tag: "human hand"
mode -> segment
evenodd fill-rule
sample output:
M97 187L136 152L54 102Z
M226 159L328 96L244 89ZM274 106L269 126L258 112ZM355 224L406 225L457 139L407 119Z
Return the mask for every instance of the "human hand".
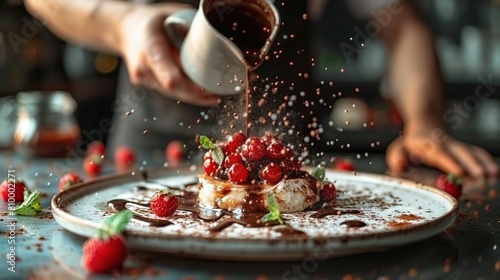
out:
M194 84L183 72L178 62L178 51L169 41L163 28L163 22L167 16L179 10L187 8L192 6L183 4L173 3L163 3L151 5L134 5L123 19L120 28L120 52L126 64L131 82L135 85L141 85L147 88L156 90L170 98L176 100L194 105L205 106L214 106L218 104L219 98L215 95L207 92L200 87Z
M416 131L406 131L403 135L392 142L387 149L386 154L386 161L390 171L394 175L400 175L411 165L424 164L431 167L435 167L446 173L453 173L462 176L466 176L479 177L483 176L494 177L498 176L499 167L493 158L487 151L482 148L458 141L439 128L435 128Z

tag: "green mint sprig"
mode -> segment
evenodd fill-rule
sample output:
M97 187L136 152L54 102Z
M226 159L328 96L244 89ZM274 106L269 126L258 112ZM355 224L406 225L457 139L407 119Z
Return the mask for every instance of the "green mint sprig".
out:
M321 182L324 182L325 178L325 168L323 166L319 165L312 170L311 175L313 177L317 180Z
M270 192L267 197L267 202L269 210L269 211L270 212L263 216L261 220L264 222L268 222L275 221L279 222L279 224L283 224L284 222L281 216L281 214L275 197L273 193Z
M18 205L14 208L14 213L17 215L30 216L34 216L42 210L42 207L40 203L41 193L38 189L32 192L28 191L30 190L25 190L23 194L24 196L24 200L22 204Z
M213 143L207 136L202 135L201 137L200 135L200 144L202 148L207 149L210 151L212 157L216 163L220 165L223 162L224 158L224 154L221 148Z
M123 210L106 219L103 224L98 230L98 234L100 238L107 238L118 234L125 230L126 226L133 217L133 213L129 210Z

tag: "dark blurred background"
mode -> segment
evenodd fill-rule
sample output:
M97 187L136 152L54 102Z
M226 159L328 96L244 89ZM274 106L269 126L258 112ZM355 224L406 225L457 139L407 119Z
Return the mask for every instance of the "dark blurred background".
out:
M364 30L368 23L358 20L348 12L344 1L324 1L324 6L321 10L310 14L314 28L314 39L311 44L316 63L311 74L325 96L325 101L335 105L328 113L329 117L323 120L325 148L359 153L383 151L388 143L399 133L401 125L398 115L384 95L384 88L381 82L386 66L386 54L382 43L374 37L369 37L357 54L347 58L340 47L342 43L353 45L351 38L356 35L356 30ZM485 147L496 155L500 155L500 98L497 91L500 87L500 0L425 0L417 2L425 19L432 28L436 36L436 45L445 79L448 111L444 117L450 128L450 132L459 139ZM120 62L118 58L101 53L92 52L75 45L64 43L28 14L19 0L4 1L0 2L0 103L22 90L56 89L70 92L78 103L76 118L82 130L91 131L98 126L102 119L111 117L117 75ZM11 124L11 120L0 115L0 125L3 133ZM482 85L481 96L475 90ZM5 141L5 132L0 141ZM107 140L104 134L101 140Z

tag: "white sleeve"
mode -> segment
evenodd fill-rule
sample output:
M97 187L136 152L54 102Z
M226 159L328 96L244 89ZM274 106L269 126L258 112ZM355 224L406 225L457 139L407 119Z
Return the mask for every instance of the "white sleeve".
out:
M374 12L380 9L387 7L391 4L396 4L397 2L401 2L401 0L346 0L349 7L354 15L360 18L366 18L370 16L372 12Z

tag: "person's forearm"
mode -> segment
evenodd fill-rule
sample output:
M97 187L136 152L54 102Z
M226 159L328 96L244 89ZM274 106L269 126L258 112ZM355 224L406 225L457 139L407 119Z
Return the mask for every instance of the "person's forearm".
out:
M385 40L390 51L390 59L389 78L394 102L400 110L405 121L406 129L418 130L423 126L442 126L442 102L443 86L432 35L428 29L418 16L412 4L404 4L401 13L394 15L389 25L384 29L382 36Z
M27 10L42 21L45 24L57 35L66 40L91 48L116 54L120 51L118 48L120 39L118 30L120 21L130 9L132 4L120 1L88 0L24 0Z

